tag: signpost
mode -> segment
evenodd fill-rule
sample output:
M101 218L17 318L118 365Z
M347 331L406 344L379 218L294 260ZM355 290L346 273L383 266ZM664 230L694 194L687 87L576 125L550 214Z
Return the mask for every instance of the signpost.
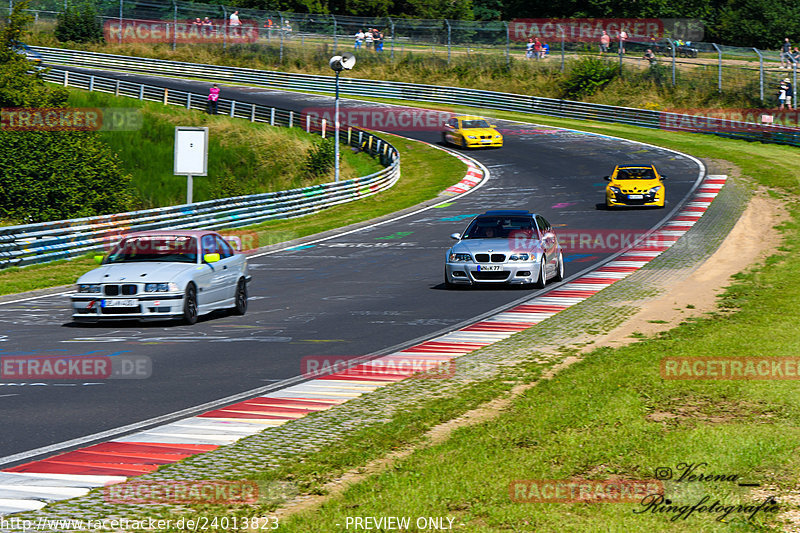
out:
M174 175L187 175L187 204L193 203L193 176L207 176L208 144L208 127L184 127L176 126L175 131Z

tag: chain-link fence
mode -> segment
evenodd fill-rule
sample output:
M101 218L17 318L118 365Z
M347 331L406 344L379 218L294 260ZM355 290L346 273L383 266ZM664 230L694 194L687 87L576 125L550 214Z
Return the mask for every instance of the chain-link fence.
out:
M570 21L551 19L503 21L471 21L410 19L393 17L361 17L327 14L307 14L257 10L174 0L97 0L96 5L104 26L105 39L110 42L171 43L173 47L206 43L227 47L244 43L255 45L274 55L279 62L306 57L309 52L322 48L329 52L352 50L361 55L372 54L390 61L411 55L433 54L448 61L495 60L510 65L513 60L541 62L550 68L567 69L569 59L603 56L617 62L623 70L657 68L665 82L746 94L766 105L774 103L779 83L787 77L796 86L800 50L791 54L701 42L702 30L695 21L684 19L574 19ZM48 25L75 0L32 0L30 10L39 24ZM607 47L602 42L602 28L609 30ZM8 7L0 7L0 13L6 14L15 0L9 0ZM621 28L628 29L628 38L621 41ZM651 59L644 57L648 49L652 51Z

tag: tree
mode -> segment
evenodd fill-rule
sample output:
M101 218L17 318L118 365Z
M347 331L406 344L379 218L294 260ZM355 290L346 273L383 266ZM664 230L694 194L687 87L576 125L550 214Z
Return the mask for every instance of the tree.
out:
M87 1L77 4L73 4L68 6L65 11L58 15L55 31L55 35L58 40L64 42L68 41L77 42L98 42L103 40L103 32L99 17L95 6Z

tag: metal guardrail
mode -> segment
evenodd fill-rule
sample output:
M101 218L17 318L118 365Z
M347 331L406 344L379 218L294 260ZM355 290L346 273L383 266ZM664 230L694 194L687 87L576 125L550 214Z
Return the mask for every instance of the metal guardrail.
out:
M346 95L420 101L544 115L562 118L597 120L672 131L712 134L737 139L800 146L800 129L780 126L769 126L756 123L651 110L613 106L475 89L439 86L347 77L340 79L340 94ZM45 63L95 69L106 69L138 73L194 78L290 90L333 93L335 89L335 77L259 70L235 67L201 64L41 47L32 47L42 55Z
M368 176L296 189L214 200L117 214L23 225L0 227L0 267L21 266L75 257L114 243L126 232L162 229L226 229L243 227L271 220L303 216L323 209L369 196L392 187L400 177L400 160L397 150L388 142L368 132L345 126L340 130L340 142L356 146L381 160L386 168ZM205 109L206 95L177 91L107 78L53 69L45 74L46 80L75 87L183 106L192 109ZM304 126L307 131L332 136L334 131L321 122L292 111L229 100L219 99L219 113L278 126Z

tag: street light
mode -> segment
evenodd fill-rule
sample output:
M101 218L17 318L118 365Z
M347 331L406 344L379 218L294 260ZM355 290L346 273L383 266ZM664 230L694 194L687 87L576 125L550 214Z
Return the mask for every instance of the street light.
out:
M340 55L336 55L331 58L329 62L330 68L336 72L335 95L335 113L334 117L335 129L335 182L339 182L340 170L339 130L340 129L339 110L339 76L342 70L348 70L352 69L356 61L354 54L347 52Z

